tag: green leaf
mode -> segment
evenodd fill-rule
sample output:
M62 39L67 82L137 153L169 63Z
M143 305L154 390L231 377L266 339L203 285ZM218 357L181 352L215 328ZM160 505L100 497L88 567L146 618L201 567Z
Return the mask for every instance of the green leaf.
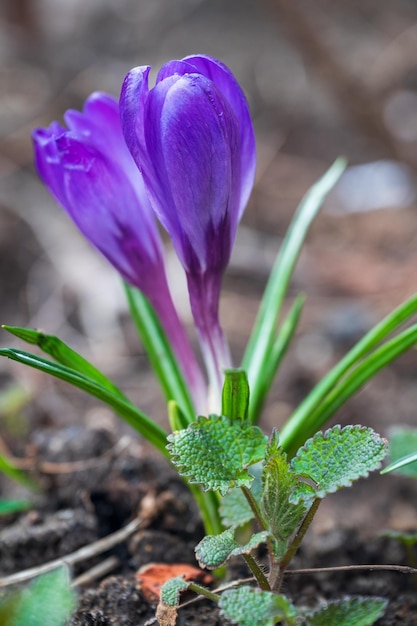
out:
M387 453L387 442L370 428L359 426L347 426L342 429L338 425L322 433L320 431L301 448L291 462L292 470L300 475L309 477L316 484L315 497L321 498L342 488L350 486L352 482L362 477L366 477L370 472L378 468ZM300 498L304 498L302 484L294 501Z
M248 472L246 468L262 459L265 452L266 438L260 429L240 420L232 422L227 417L212 415L208 418L200 417L185 430L177 431L168 436L169 443L168 448L172 456L173 462L177 467L180 474L188 477L190 482L201 484L204 491L211 490L219 491L223 495L233 486L249 486L253 480L253 476Z
M222 414L231 420L240 419L246 420L248 416L249 398L249 387L245 370L234 369L225 371L225 380L222 393Z
M250 553L255 548L261 543L265 542L269 534L265 531L253 534L249 542L243 545L238 543L235 539L235 528L230 528L218 535L207 535L195 548L196 557L200 567L210 569L216 569L222 566L231 557Z
M306 506L304 502L293 503L292 498L299 484L297 476L292 470L286 459L286 455L278 444L278 437L274 433L268 446L266 461L262 478L263 488L261 503L261 509L266 520L271 533L280 544L287 542L300 525L306 513Z
M410 477L417 478L417 429L413 428L398 427L392 429L389 440L389 456L391 463L381 471L381 474L399 470L401 473Z
M372 626L378 619L384 615L388 601L382 598L362 597L349 598L339 601L331 602L313 614L305 624L309 626Z
M67 623L71 613L75 609L76 601L75 594L70 586L67 568L62 567L52 572L40 576L28 587L11 595L11 599L1 600L0 607L0 626L63 626Z
M262 372L262 376L259 377L256 387L251 391L250 413L252 421L256 421L256 416L260 415L263 405L273 381L291 343L296 331L305 300L304 295L298 295L288 314L279 328L275 339Z
M161 594L160 598L162 603L169 606L179 606L180 602L180 593L188 589L191 583L189 581L185 581L182 576L177 576L167 581L162 585L161 590Z
M411 330L412 336L406 335L404 343L400 335L399 343L395 343L398 338L394 338L394 345L388 346L388 352L377 353L374 363L368 361L363 370L356 371L350 380L344 382L344 390L339 388L328 401L327 397L354 367L379 344L391 334L398 329L417 312L417 296L416 294L391 313L365 335L348 353L312 390L294 412L290 418L281 429L280 436L281 445L291 455L330 418L340 406L376 373L412 346L416 339L415 330ZM328 402L324 408L324 401ZM383 344L380 349L385 349Z
M247 372L252 396L251 405L254 399L261 395L257 387L262 384L262 379L270 357L271 350L275 340L276 328L281 312L283 303L294 268L311 223L317 214L326 196L338 180L346 166L345 159L338 159L319 181L311 187L302 200L295 214L282 245L264 293L256 321L242 361L242 366ZM256 421L258 417L250 406L250 416L252 421Z
M0 515L4 515L16 513L24 511L29 509L32 507L32 503L28 500L19 499L17 500L0 500Z
M4 356L49 374L85 391L91 395L101 400L114 409L119 415L162 453L167 457L166 442L166 434L164 430L138 409L124 396L112 393L109 389L103 387L93 380L65 366L53 362L36 355L19 350L8 348L0 349L0 356Z
M278 621L288 626L293 626L296 622L296 609L284 596L270 592L262 591L245 586L240 588L227 590L222 593L219 603L221 617L229 619L234 624L241 626L274 626Z
M175 400L190 424L195 418L195 412L192 400L182 372L173 352L170 344L158 318L153 308L146 297L138 290L124 282L127 298L132 318L156 376L164 393L167 402Z
M232 488L221 500L220 509L220 513L223 524L228 527L231 526L237 527L242 526L254 519L254 514L245 496L240 488ZM251 473L254 477L250 490L255 499L260 502L262 490L262 484L261 477L263 469L261 464L256 464L251 467Z
M14 481L20 484L33 491L35 491L39 489L35 482L30 479L27 474L14 465L6 456L0 455L0 471Z
M42 351L51 356L59 363L68 367L86 376L92 380L116 394L122 395L121 392L114 383L107 378L104 374L56 336L46 334L40 331L26 328L3 325L2 328L17 337L31 344L37 345Z

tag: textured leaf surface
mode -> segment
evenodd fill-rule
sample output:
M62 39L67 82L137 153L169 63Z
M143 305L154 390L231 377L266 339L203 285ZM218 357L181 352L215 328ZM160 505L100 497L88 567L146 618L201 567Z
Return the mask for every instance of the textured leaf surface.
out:
M392 464L409 455L417 453L417 429L411 428L398 427L398 428L393 429L389 439L389 451L390 463ZM395 470L405 475L415 478L417 478L417 461L410 463L405 466ZM384 472L389 471L385 467Z
M222 566L231 556L236 556L248 553L267 539L268 532L264 531L252 535L250 541L244 545L239 544L235 539L235 530L231 528L218 535L207 535L195 548L196 557L200 567L205 567L209 569L215 569Z
M286 459L286 455L279 446L277 436L274 434L268 446L266 462L262 478L263 488L261 503L262 511L274 538L280 542L288 540L300 524L306 512L306 506L304 502L294 503L291 500L298 487L298 480Z
M246 498L240 488L233 488L221 499L220 509L220 513L223 524L227 527L232 526L236 527L241 526L254 519L254 514L248 503ZM251 473L254 477L250 490L255 499L260 503L262 488L262 483L261 479L262 471L262 467L260 463L251 467Z
M185 580L182 576L178 576L169 580L162 585L161 590L161 602L166 605L171 606L178 606L180 602L180 596L181 592L186 590L189 588L190 582Z
M284 596L247 587L241 587L223 592L219 603L221 616L225 617L238 626L272 626L277 623L277 619L286 619L285 623L289 626L295 625L296 610L288 601Z
M328 494L336 491L342 487L350 486L352 482L362 477L366 477L369 472L378 468L387 453L387 442L370 428L359 426L348 426L342 429L338 425L322 433L320 431L301 448L291 462L291 466L296 473L310 478L316 485L316 497L323 498ZM298 498L306 498L306 491L305 486L301 485L298 492Z
M213 415L208 418L201 417L186 429L172 433L168 438L170 442L168 448L172 455L174 464L178 467L179 474L189 477L190 482L201 484L204 490L219 490L223 496L231 486L250 486L253 476L245 469L263 458L266 445L266 437L259 428L240 420L232 422L226 417Z
M40 576L28 587L18 592L12 596L13 608L13 614L3 615L0 609L0 615L1 623L7 626L64 626L76 604L75 594L70 585L66 568L62 567L50 573Z
M326 606L313 614L307 622L308 626L372 626L385 612L387 601L381 598L369 598L361 597L359 598L348 598L338 602L330 603Z

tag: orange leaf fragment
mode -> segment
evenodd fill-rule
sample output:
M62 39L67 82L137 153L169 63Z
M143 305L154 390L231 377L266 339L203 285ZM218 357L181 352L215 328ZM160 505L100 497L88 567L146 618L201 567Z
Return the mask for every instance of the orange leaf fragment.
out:
M177 576L181 576L187 581L197 582L203 585L210 585L214 579L212 575L196 567L186 564L177 564L151 563L142 567L136 574L136 579L139 583L139 586L146 600L151 603L158 601L160 597L160 590L162 585L167 581Z

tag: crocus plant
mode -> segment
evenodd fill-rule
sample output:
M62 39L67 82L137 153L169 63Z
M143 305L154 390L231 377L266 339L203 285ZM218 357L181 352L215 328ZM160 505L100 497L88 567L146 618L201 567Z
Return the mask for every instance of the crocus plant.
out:
M33 132L36 167L46 186L84 235L106 257L123 278L131 314L167 401L172 432L193 429L198 416L212 414L221 416L226 371L226 394L235 408L244 407L241 417L253 427L259 420L266 397L297 328L304 301L302 294L296 297L286 317L282 317L282 308L291 276L310 225L325 198L346 167L341 159L304 196L277 256L240 367L249 385L233 393L233 364L219 318L219 301L223 276L228 264L237 228L254 183L256 155L254 133L247 102L243 92L230 70L217 60L205 55L195 55L163 65L152 88L148 87L149 66L132 69L124 80L119 103L108 94L96 93L88 98L82 112L67 111L64 126L56 122ZM290 458L369 378L417 342L417 324L400 329L417 312L417 296L413 296L374 328L321 380L280 429L279 444ZM9 347L0 350L1 354L67 381L104 401L169 459L168 432L137 408L112 381L59 339L36 330L6 326L7 331L37 346L54 360ZM206 372L202 371L171 297L164 267L164 256L158 222L166 229L185 272L192 312ZM188 481L199 505L208 534L217 534L224 528L219 514L219 490L207 490Z

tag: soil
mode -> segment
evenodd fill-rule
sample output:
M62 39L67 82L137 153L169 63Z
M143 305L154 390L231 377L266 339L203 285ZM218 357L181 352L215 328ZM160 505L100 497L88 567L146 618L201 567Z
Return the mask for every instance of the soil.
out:
M307 295L307 304L295 340L272 391L261 422L267 432L281 425L314 384L370 327L414 292L417 259L415 93L416 76L415 49L416 3L410 0L365 0L334 3L327 0L293 0L329 52L322 58L297 20L275 10L289 3L252 0L127 0L99 3L7 0L0 21L3 89L0 95L0 165L3 175L0 195L0 323L38 327L59 336L105 371L145 413L166 427L166 410L144 353L129 322L124 297L113 271L88 247L39 183L32 164L30 129L60 118L67 108L80 108L87 95L98 88L117 95L125 72L137 64L157 64L200 51L219 57L232 67L248 96L255 121L258 150L257 183L241 227L224 285L221 318L236 364L240 361L274 257L300 197L339 154L347 155L352 166L368 165L385 158L407 164L408 169L394 170L379 178L354 179L331 194L312 229L294 275L287 306L300 290ZM0 518L0 578L65 556L122 528L139 515L141 528L110 551L72 566L75 579L112 556L108 571L78 586L79 605L70 626L151 626L155 607L146 600L134 574L149 562L183 562L195 565L194 548L204 531L191 496L174 471L108 410L85 396L40 374L3 359L0 363L0 445L10 452L42 487L29 512ZM417 484L407 478L375 475L325 500L293 565L298 568L367 564L407 564L405 552L398 543L381 535L384 529L411 530L417 529ZM283 588L296 605L313 604L351 594L384 596L390 602L378 626L417 624L417 595L412 577L395 572L347 571L287 577ZM388 437L392 424L416 425L416 352L410 352L381 373L338 413L332 423L363 423ZM215 608L206 601L182 609L177 623L184 625L222 625ZM174 294L194 341L184 284L171 253L166 260ZM27 492L0 476L0 497L27 496ZM229 575L245 576L245 570L235 563ZM23 347L4 334L2 344Z

